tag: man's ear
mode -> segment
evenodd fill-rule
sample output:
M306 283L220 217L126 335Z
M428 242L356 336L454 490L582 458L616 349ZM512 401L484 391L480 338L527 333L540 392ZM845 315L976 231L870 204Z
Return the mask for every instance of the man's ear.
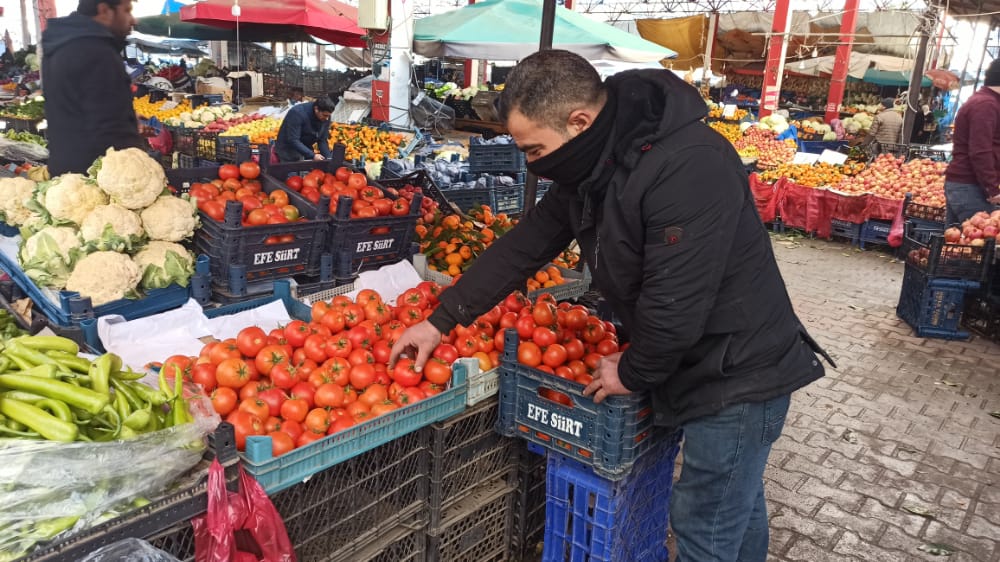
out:
M596 118L596 114L591 109L579 109L571 111L567 121L567 127L573 135L578 135L590 127Z

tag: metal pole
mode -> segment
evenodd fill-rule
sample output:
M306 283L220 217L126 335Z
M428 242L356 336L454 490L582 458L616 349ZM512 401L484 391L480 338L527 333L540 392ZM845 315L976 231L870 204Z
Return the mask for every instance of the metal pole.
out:
M539 50L547 50L552 48L555 22L556 4L556 0L544 0L543 4ZM525 182L523 211L525 214L534 207L537 194L537 186L538 178L533 173L527 172Z
M825 115L825 120L828 124L839 117L839 108L843 100L853 44L853 34L855 30L859 0L846 0L842 18L840 43L837 48L835 58L833 72L831 78Z
M984 42L983 48L981 52L981 57L977 69L976 78L973 91L978 90L980 81L982 75L982 71L984 63L990 40L990 35L994 32L991 27L986 34L986 39Z
M767 52L767 60L763 80L759 117L765 117L777 110L780 98L780 91L788 42L785 35L790 30L792 13L789 0L778 0L776 5Z
M907 105L904 120L902 144L909 145L917 111L919 108L919 98L927 52L927 48L931 34L935 31L935 26L937 22L937 10L931 5L924 13L920 25L920 39L912 70L909 84Z

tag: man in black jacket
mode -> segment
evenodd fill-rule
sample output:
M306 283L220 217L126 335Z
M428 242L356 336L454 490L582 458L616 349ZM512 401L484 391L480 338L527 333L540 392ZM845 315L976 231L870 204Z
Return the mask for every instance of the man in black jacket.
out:
M329 133L331 116L336 106L330 96L321 96L313 103L299 103L288 110L281 124L275 144L275 150L280 161L289 162L304 160L324 160L330 157ZM313 145L317 147L318 153L313 149Z
M729 142L701 122L707 108L696 90L664 69L622 72L603 83L588 62L568 51L548 50L526 57L510 74L501 101L501 114L533 172L556 183L513 230L495 242L453 286L442 293L440 306L428 320L409 329L393 349L393 360L401 353L415 354L421 367L441 338L457 324L470 324L576 239L601 291L621 319L630 348L602 359L587 390L598 402L609 395L649 392L657 425L684 428L683 471L672 496L671 515L680 562L742 561L763 562L767 556L768 524L762 477L771 445L781 433L791 392L823 376L818 347L795 316L739 157Z
M69 172L83 172L110 147L118 149L133 147L143 148L148 145L139 134L137 121L132 104L131 85L120 53L134 23L131 0L80 0L76 11L68 16L50 20L42 38L43 57L42 72L50 156L48 166L53 176Z

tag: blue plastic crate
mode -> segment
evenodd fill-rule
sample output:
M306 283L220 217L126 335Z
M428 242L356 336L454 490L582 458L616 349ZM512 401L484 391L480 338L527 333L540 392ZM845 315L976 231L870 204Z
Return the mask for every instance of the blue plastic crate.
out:
M862 225L859 223L853 223L838 219L832 219L831 224L831 236L836 236L842 238L850 239L852 245L858 243Z
M507 436L517 436L592 466L603 478L618 479L624 477L638 458L650 449L653 426L653 415L648 396L641 394L609 397L598 406L591 397L583 396L584 385L517 363L518 336L514 331L507 331L500 371L500 407L496 430ZM556 402L547 391L563 394L564 402Z
M324 257L329 227L329 218L325 213L326 207L313 212L292 197L296 193L286 188L290 200L308 220L281 224L250 226L242 225L242 204L235 201L227 202L224 221L217 221L200 211L201 227L195 233L193 246L196 254L210 257L212 283L222 290L237 294L241 292L240 287L247 284L299 275L320 276ZM173 169L166 172L169 185L181 193L187 192L193 183L210 181L218 176L218 167L201 167L192 169ZM284 186L263 182L264 191L269 193ZM329 281L332 276L320 280Z
M896 311L898 316L915 330L918 337L925 337L945 339L968 339L969 334L961 330L960 326L966 292L979 288L979 282L932 278L915 266L906 263L900 296Z
M672 491L675 460L679 450L680 433L663 434L657 433L651 451L637 462L628 476L618 481L611 481L596 475L586 466L556 453L549 453L546 471L546 520L542 562L605 562L633 561L666 562L670 556L666 545L670 497Z
M911 226L906 230L901 251L908 265L914 266L933 278L945 278L985 283L989 281L991 268L994 262L995 241L989 239L984 246L976 246L946 243L942 235L935 231L920 231Z
M888 237L891 229L892 221L868 220L861 224L859 240L860 246L863 250L866 243L888 246Z
M443 193L446 198L463 212L468 212L483 205L488 205L495 214L505 213L509 215L518 214L522 212L524 204L524 183L518 183L510 186L497 185L493 187L479 188L461 188L445 190Z
M49 320L61 326L79 326L100 316L118 314L129 320L147 316L181 306L188 300L190 293L189 288L175 285L165 288L148 291L142 299L122 299L110 302L94 307L89 297L81 297L76 291L58 291L59 303L55 302L43 293L41 289L26 275L17 262L0 251L0 268L10 276L12 280L35 304Z
M526 161L524 153L514 144L493 144L489 145L477 144L469 144L469 172L474 173L513 173L526 171Z

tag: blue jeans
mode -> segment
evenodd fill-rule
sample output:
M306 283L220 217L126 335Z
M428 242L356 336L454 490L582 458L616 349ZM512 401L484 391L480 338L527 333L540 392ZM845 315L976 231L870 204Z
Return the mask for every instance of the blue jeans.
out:
M983 211L990 212L996 208L987 200L985 192L981 187L975 184L969 184L945 182L946 208L946 225L956 225L970 218L977 212Z
M762 477L772 444L781 434L790 402L790 394L763 402L738 404L725 409L714 415L703 417L684 424L683 463L681 476L675 487L671 501L670 518L676 540L678 555L675 562L764 562L767 556L769 537L767 511Z

